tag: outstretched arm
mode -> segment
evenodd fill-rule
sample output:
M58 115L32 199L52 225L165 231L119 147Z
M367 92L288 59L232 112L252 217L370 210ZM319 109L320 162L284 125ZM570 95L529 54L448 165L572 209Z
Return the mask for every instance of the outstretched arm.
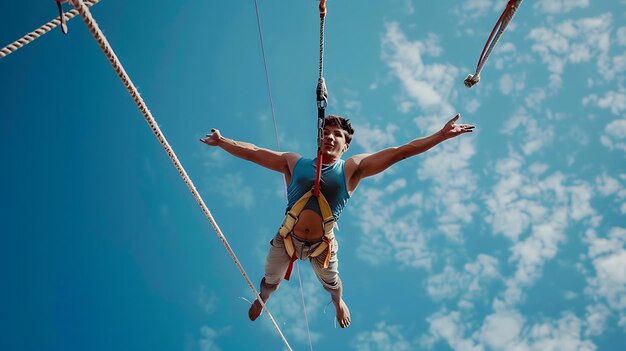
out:
M236 157L250 161L264 167L284 174L290 176L290 164L296 161L300 157L296 153L278 152L262 148L250 143L238 141L223 137L218 129L211 129L212 134L207 134L205 139L200 139L200 141L210 146L218 146Z
M460 135L465 133L472 132L475 126L466 124L455 124L461 115L457 114L454 118L447 122L441 130L429 136L418 138L402 146L389 148L370 154L364 154L356 155L348 159L346 166L350 166L354 171L349 177L349 182L348 186L349 190L354 190L361 179L375 175L385 170L394 164L402 160L422 153L430 149L440 143L446 140Z

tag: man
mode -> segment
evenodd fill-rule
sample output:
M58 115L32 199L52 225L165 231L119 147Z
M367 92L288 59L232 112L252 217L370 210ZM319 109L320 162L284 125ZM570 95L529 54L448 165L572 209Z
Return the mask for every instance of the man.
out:
M344 328L350 325L350 312L342 297L342 285L338 272L337 243L332 232L332 223L337 220L347 201L362 179L378 174L399 161L426 151L442 142L473 130L475 126L464 124L454 124L461 116L457 114L438 132L426 137L418 138L402 146L389 148L370 154L361 154L353 156L344 161L341 157L350 145L354 131L348 120L338 116L330 115L325 118L324 137L322 145L322 157L321 192L325 201L318 200L314 197L298 201L304 195L310 192L315 182L316 160L304 158L293 152L277 152L261 148L251 144L222 137L221 133L216 128L201 141L209 146L218 146L235 156L283 174L288 185L288 212L295 220L285 229L289 215L278 234L272 239L265 267L265 275L260 284L260 295L264 302L268 300L271 293L277 289L285 273L289 274L291 265L296 258L304 259L309 258L315 273L324 287L331 295L340 327ZM257 299L249 308L249 318L254 321L262 312L262 305ZM295 214L291 211L294 207L299 207ZM324 219L331 212L330 221Z

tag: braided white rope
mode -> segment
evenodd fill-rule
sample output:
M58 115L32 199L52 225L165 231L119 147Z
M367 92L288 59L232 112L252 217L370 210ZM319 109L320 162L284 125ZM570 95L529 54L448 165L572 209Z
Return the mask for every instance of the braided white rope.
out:
M3 58L35 40L53 29L61 24L59 17L58 17L43 25L37 29L29 33L23 37L1 49L0 50L0 58ZM78 11L76 9L72 9L72 10L64 13L64 18L65 16L67 22L78 14ZM90 7L98 3L101 0L86 0L85 3L88 7Z
M491 54L494 48L518 9L520 5L523 0L510 0L506 7L504 11L502 20L499 25L499 27L496 23L498 30L496 34L493 38L483 56L479 60L476 70L474 74L469 74L466 78L464 82L465 86L469 88L476 84L480 81L480 74L484 66Z
M170 159L178 171L190 191L198 203L220 239L256 297L260 302L289 351L293 351L274 319L261 298L259 293L254 286L229 244L191 180L158 126L154 118L128 75L102 32L95 21L86 5L80 0L69 0L78 11L92 34L131 96L155 135L167 153Z

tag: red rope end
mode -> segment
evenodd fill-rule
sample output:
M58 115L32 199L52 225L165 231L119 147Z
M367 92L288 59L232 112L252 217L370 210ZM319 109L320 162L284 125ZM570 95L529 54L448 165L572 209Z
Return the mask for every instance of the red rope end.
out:
M325 18L326 14L326 0L320 0L319 11L320 9L320 18L323 19Z

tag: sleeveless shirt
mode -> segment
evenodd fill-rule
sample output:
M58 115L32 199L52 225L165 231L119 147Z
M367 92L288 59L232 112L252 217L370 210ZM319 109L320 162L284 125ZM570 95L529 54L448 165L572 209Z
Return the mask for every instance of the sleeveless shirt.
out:
M347 190L344 167L346 162L341 159L329 165L322 165L320 188L321 192L327 200L331 209L335 221L337 221L342 211L350 196ZM316 158L312 159L302 157L297 162L293 170L291 182L288 187L288 203L286 212L308 191L312 189L315 183L316 162ZM321 211L316 197L311 197L304 208L312 210L321 215Z

